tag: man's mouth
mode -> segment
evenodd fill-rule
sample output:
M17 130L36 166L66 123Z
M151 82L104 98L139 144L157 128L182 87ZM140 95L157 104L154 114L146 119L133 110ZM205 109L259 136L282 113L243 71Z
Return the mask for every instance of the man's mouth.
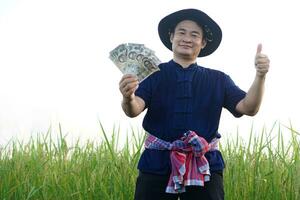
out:
M191 46L187 45L179 45L182 47L186 49L193 48Z

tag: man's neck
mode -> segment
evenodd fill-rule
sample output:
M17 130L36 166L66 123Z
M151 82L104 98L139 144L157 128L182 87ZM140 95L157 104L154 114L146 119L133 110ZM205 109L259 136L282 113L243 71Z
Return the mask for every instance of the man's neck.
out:
M173 60L184 68L186 68L190 66L192 64L196 63L196 59L192 60L193 59L183 59L175 57L174 56Z

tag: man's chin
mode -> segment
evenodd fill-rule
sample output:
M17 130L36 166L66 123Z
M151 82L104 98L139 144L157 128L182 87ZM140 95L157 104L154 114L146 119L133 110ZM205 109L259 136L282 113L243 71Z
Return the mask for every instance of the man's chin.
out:
M194 58L194 55L190 52L177 52L177 55L184 58Z
M192 54L192 52L188 51L177 51L177 54L184 56L191 56Z

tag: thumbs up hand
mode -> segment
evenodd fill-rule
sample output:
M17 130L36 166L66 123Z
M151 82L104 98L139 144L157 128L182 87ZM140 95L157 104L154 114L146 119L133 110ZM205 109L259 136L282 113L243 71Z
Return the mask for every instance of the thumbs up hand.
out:
M261 53L262 51L262 44L258 44L257 49L256 55L255 57L255 61L256 75L260 77L264 77L268 71L269 69L270 60L269 59L267 55Z

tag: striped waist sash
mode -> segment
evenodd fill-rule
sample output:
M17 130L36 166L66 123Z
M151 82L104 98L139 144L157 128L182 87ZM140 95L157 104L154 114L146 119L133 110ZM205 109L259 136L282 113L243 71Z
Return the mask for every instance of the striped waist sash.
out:
M205 153L209 151L213 151L218 149L218 145L219 139L215 138L209 143L202 137L198 136L194 131L187 131L182 138L171 143L160 139L148 133L145 142L145 149L167 150L171 150L170 157L172 170L166 190L167 193L178 193L185 192L185 186L204 186L204 182L210 181L210 174L209 163L205 157Z

